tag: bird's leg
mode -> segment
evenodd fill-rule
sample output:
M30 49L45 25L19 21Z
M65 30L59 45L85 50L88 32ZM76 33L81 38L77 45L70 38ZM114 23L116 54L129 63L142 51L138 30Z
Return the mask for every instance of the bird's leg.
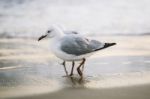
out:
M84 66L85 62L82 66L82 73L84 70Z
M81 66L85 63L86 59L84 57L82 61L80 64L77 69L77 71L81 78L80 77L80 82L83 78L83 74L81 70L80 69Z
M62 64L64 67L64 71L65 69L66 76L68 76L68 72L66 68L66 62L64 60Z
M76 62L72 61L72 67L70 75L71 77L73 74L73 72L75 63Z

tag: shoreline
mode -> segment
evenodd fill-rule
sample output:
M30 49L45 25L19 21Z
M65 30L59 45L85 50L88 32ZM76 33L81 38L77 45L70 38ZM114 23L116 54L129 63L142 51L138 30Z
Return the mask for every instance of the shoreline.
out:
M64 78L62 77L58 79L48 79L41 77L38 78L32 77L34 81L27 81L32 84L28 84L17 86L19 85L10 87L8 86L4 87L0 87L0 98L13 99L41 99L42 97L46 97L43 99L47 99L55 94L59 94L60 93L66 94L64 99L66 99L67 95L68 95L67 92L73 91L79 90L79 92L82 92L87 94L88 92L94 94L95 94L95 92L100 96L98 93L98 92L105 91L113 92L116 90L124 91L121 89L130 90L140 90L140 88L145 88L146 85L150 90L150 72L134 72L132 73L125 73L119 74L121 73L111 74L107 74L99 75L92 77L88 77L88 75L83 83L79 83L78 80L78 78L74 77L73 81L68 78ZM90 99L88 96L84 96L85 98ZM60 98L56 96L56 99L58 99ZM125 94L123 93L121 92L121 94ZM123 99L125 98L121 98L119 99ZM103 93L106 94L108 93ZM114 98L109 98L112 99ZM34 92L33 90L34 88ZM18 91L19 89L19 93Z

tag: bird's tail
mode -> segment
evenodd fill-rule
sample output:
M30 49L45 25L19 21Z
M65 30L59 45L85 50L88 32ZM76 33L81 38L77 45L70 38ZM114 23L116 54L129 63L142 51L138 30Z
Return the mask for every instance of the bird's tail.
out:
M108 47L110 47L116 45L116 43L105 43L104 46L95 50L96 51L107 48Z

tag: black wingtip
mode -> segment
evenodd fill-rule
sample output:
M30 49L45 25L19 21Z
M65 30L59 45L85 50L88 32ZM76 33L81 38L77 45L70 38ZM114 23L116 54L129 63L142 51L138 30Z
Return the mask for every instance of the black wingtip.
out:
M116 45L116 43L105 43L104 47L94 50L97 51L103 49L104 49L111 46Z
M105 43L104 48L105 48L112 46L117 44L115 43Z

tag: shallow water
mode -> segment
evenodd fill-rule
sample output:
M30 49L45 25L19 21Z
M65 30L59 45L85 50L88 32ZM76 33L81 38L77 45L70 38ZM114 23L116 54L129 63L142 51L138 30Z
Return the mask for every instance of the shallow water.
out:
M71 78L67 77L63 77L65 74L62 64L61 66L62 61L54 56L49 50L47 41L38 42L33 39L1 39L0 42L1 46L0 47L0 98L19 97L26 97L31 95L33 96L49 93L47 94L56 93L60 90L69 90L73 88L77 89L81 91L85 89L107 89L119 87L125 87L143 85L150 83L150 53L149 51L150 47L146 45L149 44L149 36L136 36L132 37L112 36L114 37L109 37L93 38L99 40L117 42L117 45L108 49L103 50L99 52L91 57L87 59L87 61L85 65L84 76L83 82L79 82L79 77L75 71L75 75ZM68 72L71 69L68 62L67 66ZM80 63L76 63L77 66ZM130 43L127 42L130 41Z

